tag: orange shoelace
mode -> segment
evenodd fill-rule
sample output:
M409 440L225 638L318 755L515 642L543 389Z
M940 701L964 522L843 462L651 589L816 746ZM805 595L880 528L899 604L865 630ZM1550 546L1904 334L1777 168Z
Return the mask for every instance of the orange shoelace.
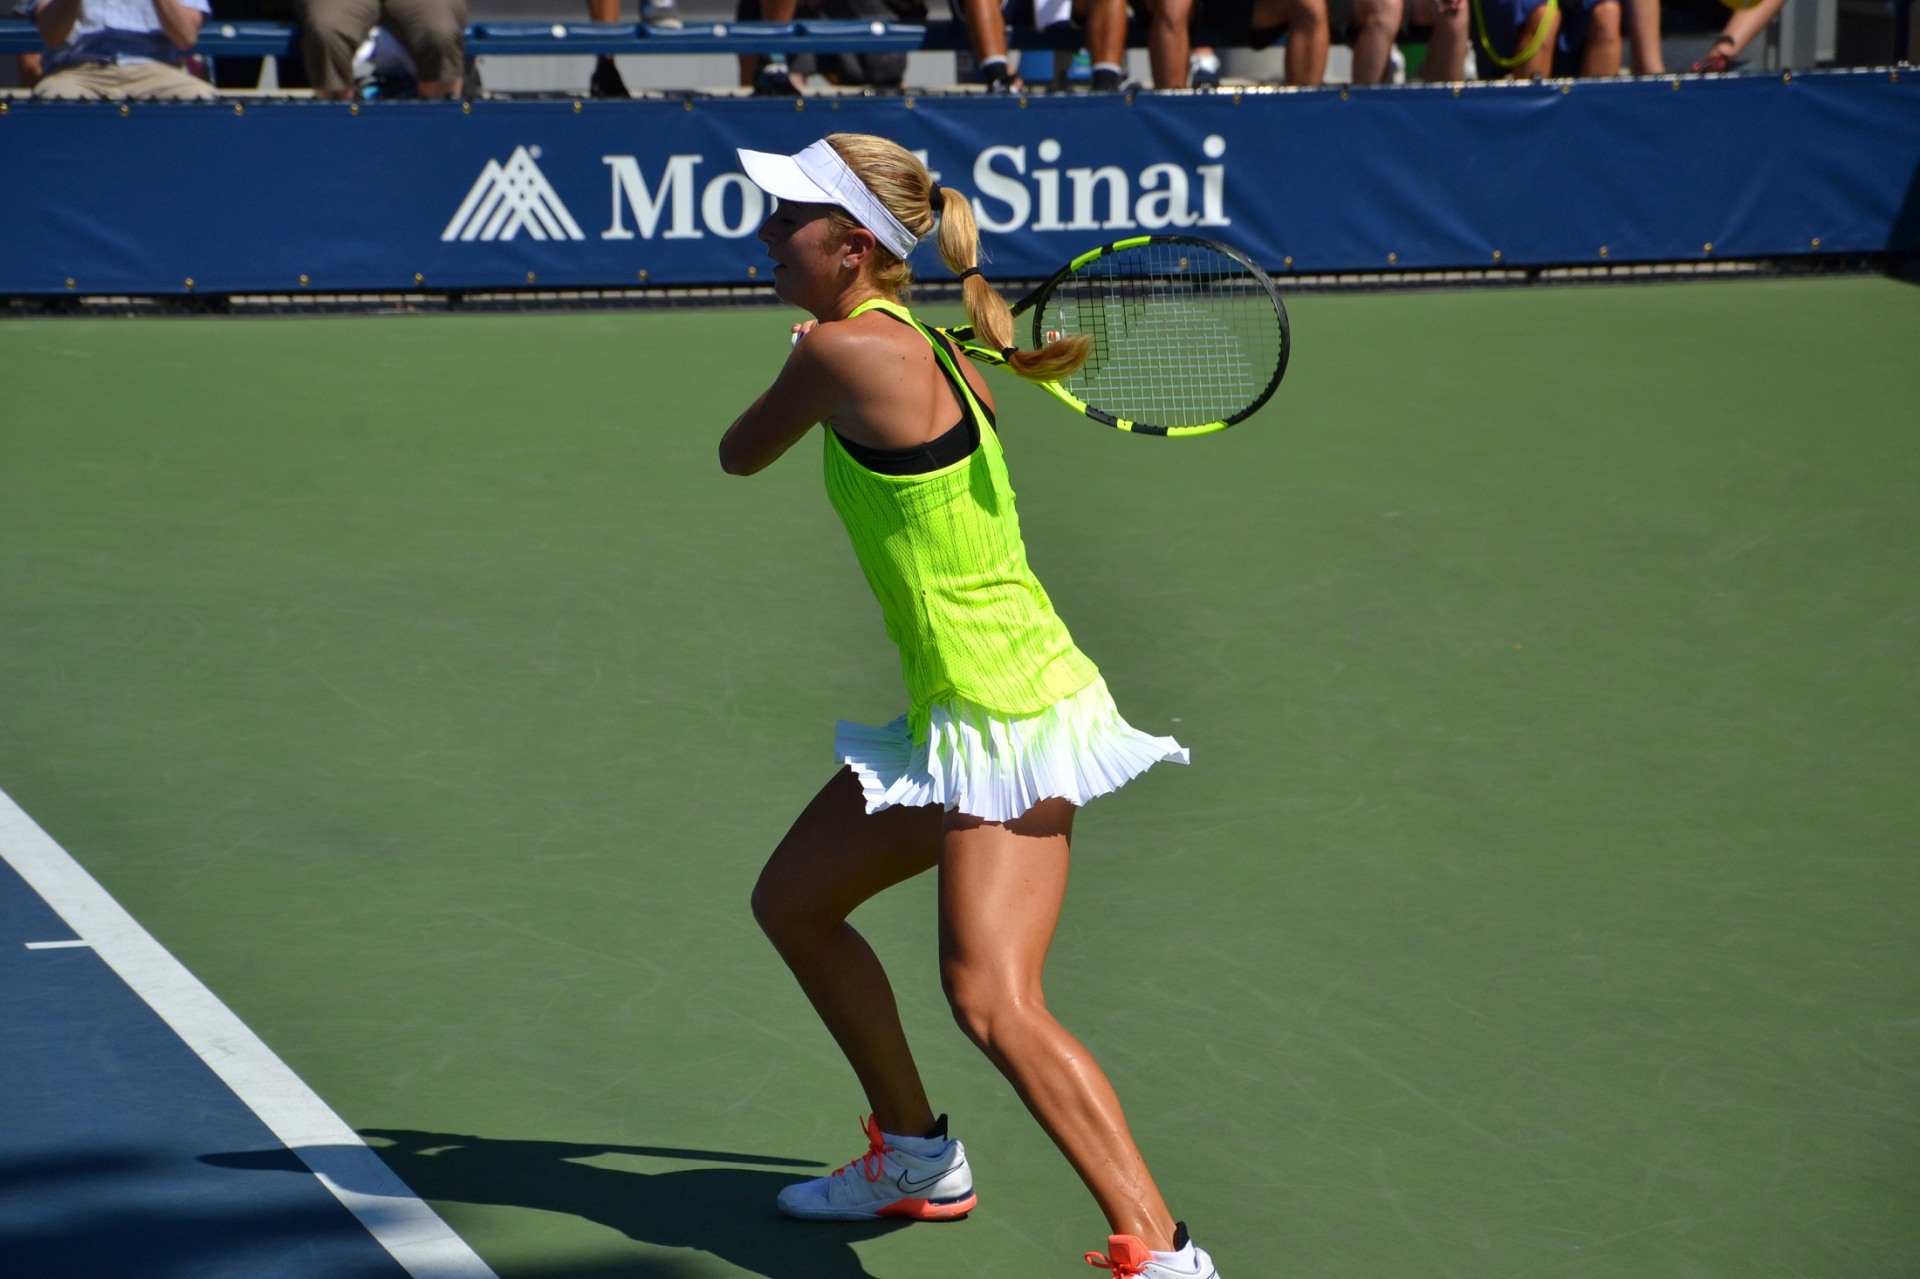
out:
M869 1149L865 1154L834 1171L833 1176L841 1176L857 1164L866 1180L877 1183L882 1174L884 1156L888 1149L885 1139L875 1116L868 1116L860 1120L862 1130L869 1140Z
M1099 1252L1090 1251L1085 1254L1085 1261L1091 1266L1111 1271L1116 1279L1127 1279L1144 1275L1144 1266L1131 1263L1125 1258L1117 1260Z

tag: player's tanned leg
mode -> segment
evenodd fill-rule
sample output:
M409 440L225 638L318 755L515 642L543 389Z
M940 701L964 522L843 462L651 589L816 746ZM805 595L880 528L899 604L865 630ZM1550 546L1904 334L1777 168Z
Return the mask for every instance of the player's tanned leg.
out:
M753 913L850 1062L883 1131L911 1136L929 1132L935 1120L905 1037L889 980L872 949L846 918L869 897L934 866L940 849L940 810L895 808L868 816L859 785L850 771L842 771L826 784L793 825L764 868L752 896Z
M1062 906L1068 875L1073 804L1050 798L1011 822L993 823L960 814L947 814L940 861L940 945L943 982L959 1026L1002 1072L1087 1185L1116 1233L1135 1235L1153 1250L1172 1249L1174 1222L1132 1138L1116 1093L1086 1048L1054 1019L1045 1004L1041 977Z

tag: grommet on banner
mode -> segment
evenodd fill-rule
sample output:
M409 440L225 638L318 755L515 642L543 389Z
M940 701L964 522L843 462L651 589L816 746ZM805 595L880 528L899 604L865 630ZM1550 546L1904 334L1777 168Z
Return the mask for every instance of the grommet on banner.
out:
M416 272L413 277L413 280L416 286L424 284L424 277L422 273Z
M76 280L72 277L67 277L65 280L65 287L69 290L73 290L76 286Z
M533 284L536 279L536 275L533 271L526 272L526 282L529 284Z
M1025 96L1021 96L1018 101L1019 109L1026 109L1028 105L1028 100Z
M471 114L471 102L466 102L462 101L461 107L463 115Z
M915 109L916 105L915 97L909 96L904 99L904 104L905 108L910 110Z
M1679 77L1675 76L1671 81L1671 88L1676 91L1680 89L1681 85L1681 81Z
M309 283L309 276L303 272L298 278L298 282L302 287L306 287Z
M1397 252L1389 252L1387 259L1389 265L1397 265Z
M1503 254L1501 250L1495 249L1492 253L1492 258L1494 262L1498 263L1503 260Z
M1568 82L1564 82L1561 86L1561 93L1564 95L1570 94L1572 85L1570 81Z
M191 277L187 277L184 281L185 288L190 291L194 288L195 280Z
M244 104L240 103L235 103L233 109L234 114L237 116L244 116Z
M758 271L757 266L750 266L747 273L751 277L757 277Z
M1706 242L1703 246L1702 254L1709 255L1713 252L1713 246L1712 242Z
M1452 96L1458 98L1462 92L1462 86L1456 83L1452 87Z
M1293 257L1290 255L1284 256L1283 265L1289 270L1293 267L1294 261Z
M130 115L130 109L128 105L122 104L119 109L119 113L122 117L126 117Z
M1811 239L1811 248L1817 250L1820 248L1821 242L1820 238L1816 236Z
M1342 101L1347 101L1349 97L1348 88L1342 87L1339 92L1339 96Z
M1783 84L1790 84L1792 80L1792 75L1791 71L1783 72L1782 80Z
M805 99L797 96L794 101L795 111L804 111L805 107Z
M583 109L583 105L581 101L575 100L573 104L573 111L576 115L582 113Z
M637 278L639 282L645 283L648 279L648 271L645 269L640 269L637 273Z
M688 112L694 111L694 104L691 98L683 99L683 109Z
M352 103L349 107L349 114L356 117L360 112L360 108L358 103Z
M1603 259L1608 258L1609 254L1609 247L1603 244L1599 249L1599 256Z

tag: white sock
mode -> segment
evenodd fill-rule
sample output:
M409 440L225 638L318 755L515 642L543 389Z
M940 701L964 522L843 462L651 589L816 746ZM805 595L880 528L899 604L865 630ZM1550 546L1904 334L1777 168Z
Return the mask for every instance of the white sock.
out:
M950 1138L920 1138L904 1137L882 1132L883 1138L890 1147L908 1154L923 1158L937 1157L945 1152L950 1143Z
M1195 53L1190 55L1189 62L1189 71L1204 70L1218 73L1221 68L1221 63L1217 55L1210 53Z
M1099 62L1092 65L1091 70L1095 72L1104 71L1109 71L1118 76L1123 74L1124 68L1117 63L1107 62Z
M1197 1274L1199 1266L1193 1243L1189 1240L1185 1247L1176 1252L1151 1252L1151 1257L1156 1264L1172 1269Z

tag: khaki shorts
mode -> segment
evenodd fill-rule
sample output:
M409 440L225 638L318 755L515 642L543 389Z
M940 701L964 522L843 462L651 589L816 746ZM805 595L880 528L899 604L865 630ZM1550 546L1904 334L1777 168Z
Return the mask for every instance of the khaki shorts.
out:
M351 90L353 86L352 60L355 51L377 24L393 32L413 60L419 80L445 82L461 79L464 69L464 29L468 20L467 0L305 0L303 51L310 80L315 90Z
M154 99L177 100L216 99L220 96L212 85L175 67L159 61L122 64L88 63L62 69L46 75L33 88L33 97L43 99Z

